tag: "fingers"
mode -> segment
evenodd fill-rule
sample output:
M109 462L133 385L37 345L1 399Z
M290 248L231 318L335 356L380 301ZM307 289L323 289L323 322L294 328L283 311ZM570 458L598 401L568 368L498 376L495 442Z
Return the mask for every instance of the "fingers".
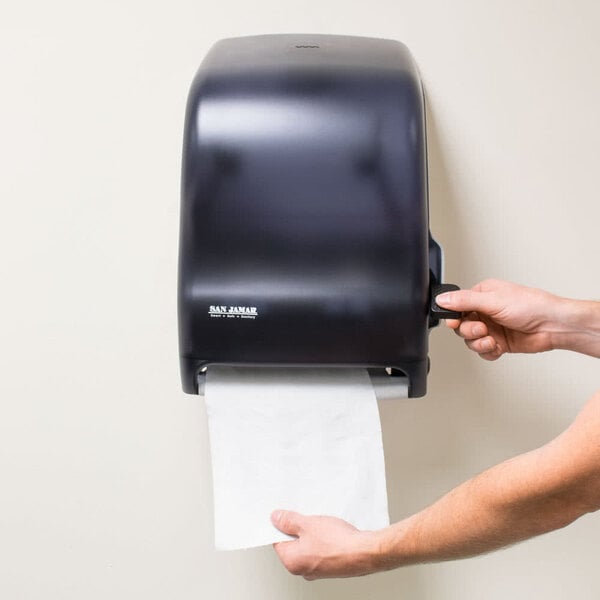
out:
M299 545L300 539L274 543L273 547L278 557L286 569L293 575L308 575L308 565L306 551L303 552ZM292 531L301 532L301 530L296 523L295 517L302 517L302 515L288 511L275 511L272 515L272 522L277 521L276 527L287 533L292 533ZM286 518L291 520L286 522ZM279 514L274 518L275 514Z
M271 520L274 526L283 532L292 535L299 535L302 530L302 527L304 516L293 511L278 510L271 512Z
M304 571L304 567L297 553L293 551L296 549L296 542L290 541L292 542L282 542L274 543L273 546L277 555L284 566L292 575L301 575Z
M502 355L502 351L500 349L496 349L495 351L487 353L480 353L479 356L483 359L489 361L494 361L498 359Z
M482 338L472 339L465 339L465 343L468 348L479 354L483 354L492 353L496 352L498 346L496 340L491 336L486 336Z
M501 356L503 352L501 347L487 324L481 320L477 312L470 312L461 320L456 323L458 323L454 329L456 334L463 338L467 347L471 350L477 353L485 360L495 360Z
M457 329L461 323L461 319L446 319L445 322L446 326L447 326L452 329Z
M493 361L498 359L503 353L503 349L499 342L495 325L493 317L502 307L497 306L493 289L487 289L482 282L470 290L460 290L452 292L447 292L436 297L436 302L441 306L465 313L462 319L450 319L446 321L447 326L453 329L457 335L463 338L468 348L478 354L484 360Z
M473 340L483 338L488 335L488 329L485 323L475 319L473 320L465 320L461 321L457 329L455 330L458 335L466 340Z
M498 308L494 301L494 296L485 292L473 290L457 290L459 291L448 292L441 294L435 298L436 303L441 307L461 312L474 311L479 311L486 314L493 314Z
M298 536L302 530L302 525L303 515L292 511L276 510L271 513L271 520L274 526L285 533ZM298 540L290 540L292 541L277 542L273 544L273 548L281 561L291 574L301 574L301 566L296 559L294 551L297 545Z

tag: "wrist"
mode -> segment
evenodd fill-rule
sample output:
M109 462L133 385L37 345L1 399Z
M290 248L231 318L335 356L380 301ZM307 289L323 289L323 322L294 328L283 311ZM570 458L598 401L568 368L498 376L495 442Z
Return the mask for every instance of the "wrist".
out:
M556 304L553 317L550 325L552 349L562 349L574 351L600 357L600 302L559 298Z

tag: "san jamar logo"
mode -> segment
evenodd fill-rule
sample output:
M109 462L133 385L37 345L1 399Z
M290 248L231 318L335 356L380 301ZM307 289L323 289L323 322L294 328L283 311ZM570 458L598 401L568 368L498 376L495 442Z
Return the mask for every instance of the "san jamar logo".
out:
M249 306L234 306L210 305L208 312L211 318L231 318L254 319L258 316L257 307Z

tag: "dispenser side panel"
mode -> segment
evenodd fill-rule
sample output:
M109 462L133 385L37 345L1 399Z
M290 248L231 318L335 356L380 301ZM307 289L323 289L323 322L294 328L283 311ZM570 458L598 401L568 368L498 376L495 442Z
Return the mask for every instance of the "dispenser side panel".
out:
M348 54L335 46L335 35L319 42L330 49L330 59L300 58L293 36L272 36L286 38L289 53L274 64L242 69L226 60L237 54L226 44L213 50L191 89L186 118L183 165L180 246L179 300L180 347L183 360L220 363L349 364L398 367L412 374L414 396L424 392L427 352L427 305L429 281L427 199L422 89L404 46L381 39L385 49L377 45L377 59L363 51L363 64L340 59Z

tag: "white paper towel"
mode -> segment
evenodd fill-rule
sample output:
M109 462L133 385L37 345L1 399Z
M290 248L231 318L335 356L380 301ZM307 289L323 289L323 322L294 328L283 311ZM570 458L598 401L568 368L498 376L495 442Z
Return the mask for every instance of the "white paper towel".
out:
M292 539L275 528L270 521L270 513L275 509L293 510L306 514L332 515L345 519L360 529L377 529L389 525L384 461L380 421L376 398L366 369L338 368L231 367L214 365L208 369L205 392L212 460L216 549L225 550L247 548Z

